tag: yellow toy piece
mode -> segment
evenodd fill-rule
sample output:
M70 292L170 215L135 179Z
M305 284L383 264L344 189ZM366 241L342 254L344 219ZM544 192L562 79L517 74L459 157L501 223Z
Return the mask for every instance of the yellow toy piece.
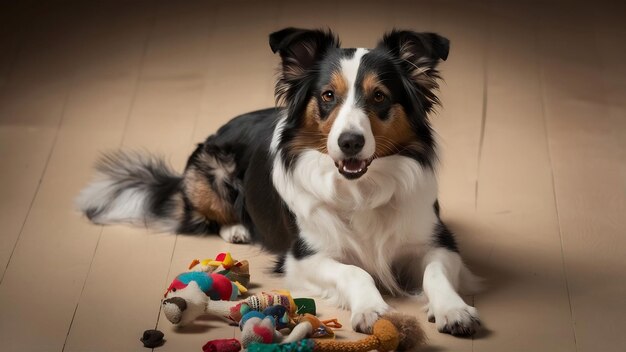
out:
M221 266L225 269L229 269L236 265L238 265L239 261L234 260L229 252L225 252L217 255L215 259L207 259L201 260L195 259L191 262L189 266L189 270L191 270L199 264L201 265L193 271L198 271L211 272Z
M237 261L234 260L229 252L224 252L226 253L220 253L216 258L216 259L209 262L209 265L214 266L221 266L226 269L230 269L232 266L236 265Z
M250 283L249 262L246 260L239 261L234 259L228 251L217 255L215 259L207 259L201 260L195 259L190 263L189 268L190 271L211 273L215 272L223 275L237 285L241 293L247 292L246 286ZM223 268L220 271L219 268Z
M246 287L245 287L237 281L234 281L233 284L238 288L240 293L246 293L248 291Z

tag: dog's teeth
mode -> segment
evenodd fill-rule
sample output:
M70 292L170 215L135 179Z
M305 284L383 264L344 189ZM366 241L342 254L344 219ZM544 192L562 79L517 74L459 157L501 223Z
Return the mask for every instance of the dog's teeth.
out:
M362 160L348 159L350 160L345 160L337 163L338 168L345 174L360 174L364 172L367 168L368 164L366 160Z

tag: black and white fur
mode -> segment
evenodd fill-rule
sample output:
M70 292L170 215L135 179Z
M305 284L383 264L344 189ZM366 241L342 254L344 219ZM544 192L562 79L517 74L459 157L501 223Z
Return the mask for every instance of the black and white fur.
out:
M465 303L458 293L460 289L474 289L476 281L461 259L454 237L439 217L436 172L436 146L427 115L438 101L435 95L438 63L448 57L448 40L436 34L396 31L388 32L375 49L340 49L338 40L331 32L288 28L270 35L270 47L281 55L282 67L277 88L277 98L284 106L254 112L236 117L199 145L190 159L183 175L178 175L157 159L132 153L118 153L107 156L98 164L98 178L79 195L78 205L93 222L104 224L123 222L149 226L180 233L206 233L218 231L226 240L258 243L281 258L278 268L294 288L332 299L340 306L351 309L352 328L368 332L377 318L391 309L378 290L397 295L413 293L421 282L428 301L428 318L436 322L439 331L461 336L472 335L480 324L477 310ZM384 136L374 136L372 116L379 116L383 126L399 116L388 117L392 108L401 108L416 142L377 156L377 145ZM303 135L307 107L316 106L318 124L333 116L332 128L320 139L325 146L307 148L294 142ZM200 205L207 185L218 203L232 212L234 221L216 221ZM374 103L363 89L363 77L368 72L375 74L386 93ZM333 74L338 74L347 86L343 95L330 97L324 90ZM358 136L358 142L345 142L347 136Z

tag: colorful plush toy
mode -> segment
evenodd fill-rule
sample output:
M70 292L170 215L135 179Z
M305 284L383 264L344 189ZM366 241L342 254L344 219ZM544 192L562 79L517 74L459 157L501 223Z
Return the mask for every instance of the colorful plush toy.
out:
M299 316L294 319L297 324L286 337L277 331L280 327L276 322L275 317L270 315L265 316L263 313L252 311L245 314L240 322L240 327L242 331L241 340L241 344L245 348L254 343L268 344L275 343L287 344L296 342L306 338L334 338L334 331L330 328L342 328L336 319L321 321L316 317L310 314L306 314Z
M275 305L267 308L261 312L257 311L250 311L244 314L239 322L239 326L242 331L243 327L249 319L253 317L257 317L263 319L267 317L271 317L277 330L281 330L290 327L293 321L288 311L284 306L280 305Z
M266 344L257 342L250 343L247 347L248 352L345 352L364 352L373 350L377 350L382 352L391 351L408 351L412 350L417 346L424 343L425 339L425 335L415 317L397 313L385 315L374 324L373 330L373 334L358 341L345 341L310 339L304 339L292 342L279 344L275 343Z
M201 261L197 259L195 259L190 263L189 268L190 271L197 271L210 273L214 272L221 267L224 269L216 272L222 274L232 281L236 282L245 287L247 287L250 281L249 264L247 260L240 261L234 260L229 252L224 253L219 253L215 259L206 259Z
M282 341L282 336L280 332L276 330L276 326L272 317L266 317L258 316L254 313L263 314L259 312L251 312L245 315L245 322L242 327L242 331L241 344L244 349L253 343L266 344L278 343Z
M228 278L221 274L200 272L188 272L179 275L175 278L166 291L163 303L163 311L168 320L174 324L182 326L188 324L204 313L210 301L232 300L236 299L240 293L247 291L241 284L231 282Z

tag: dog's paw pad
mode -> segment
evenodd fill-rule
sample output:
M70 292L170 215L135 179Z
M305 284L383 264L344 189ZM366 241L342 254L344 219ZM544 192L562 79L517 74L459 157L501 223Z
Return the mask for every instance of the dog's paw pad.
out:
M467 306L448 309L443 314L435 315L435 319L438 331L444 333L450 334L454 336L465 337L474 335L481 325L481 322L477 310L473 307L465 305Z
M227 242L231 243L240 244L249 243L251 239L250 235L247 229L242 225L239 224L235 225L223 226L220 230L220 237Z

